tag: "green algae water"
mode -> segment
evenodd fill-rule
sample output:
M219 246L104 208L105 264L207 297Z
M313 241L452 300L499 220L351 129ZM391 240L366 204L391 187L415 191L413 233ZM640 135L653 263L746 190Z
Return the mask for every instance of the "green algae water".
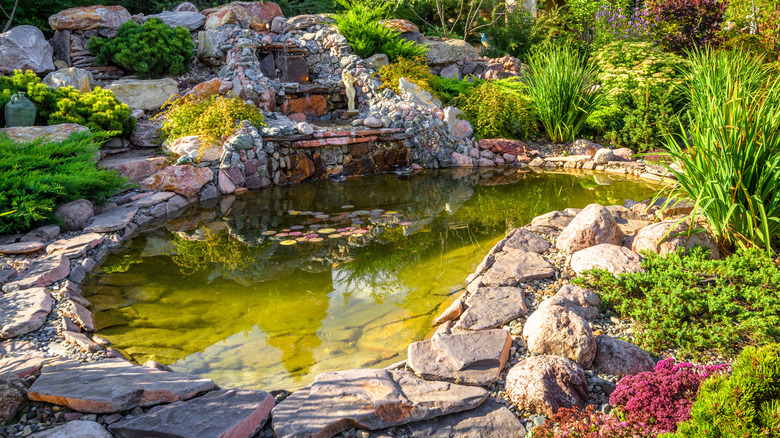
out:
M190 208L175 219L148 228L126 246L108 258L99 271L83 285L84 294L93 305L99 334L137 363L154 360L175 369L208 377L224 387L295 390L309 383L321 372L363 367L381 367L405 358L407 345L431 335L433 318L451 302L463 281L506 231L548 211L596 203L621 205L626 198L643 200L654 192L647 184L611 176L507 171L482 173L463 170L425 172L415 175L390 174L349 179L344 182L317 181L230 196Z

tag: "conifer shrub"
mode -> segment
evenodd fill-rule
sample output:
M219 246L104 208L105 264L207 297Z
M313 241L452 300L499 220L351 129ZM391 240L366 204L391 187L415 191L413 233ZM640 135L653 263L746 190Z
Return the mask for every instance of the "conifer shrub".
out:
M684 59L674 54L661 51L657 46L646 42L615 42L605 46L596 53L593 59L599 70L598 77L605 92L605 104L588 116L587 123L589 128L604 136L616 145L629 147L641 152L660 146L663 141L663 132L679 132L680 120L678 115L683 109L685 102L685 94L683 88L685 70L687 65Z
M731 375L725 375L710 379L702 385L698 397L691 410L691 419L678 425L677 432L669 438L710 438L733 437L743 438L780 436L780 344L773 343L762 347L749 347L744 349L734 363Z
M367 58L375 54L382 53L388 56L391 62L395 61L399 58L414 58L422 55L428 50L423 45L401 38L400 34L378 23L383 19L387 18L389 4L372 5L362 1L352 0L336 0L345 10L341 13L334 16L338 30L347 40L355 53L362 58Z
M657 363L654 370L624 377L610 396L610 405L619 408L626 417L642 423L651 425L664 432L675 432L677 424L690 418L691 405L695 401L700 385L711 376L727 371L728 365L697 366L686 362L676 363L674 359L664 359Z
M485 81L470 76L463 80L459 80L454 78L446 78L439 76L433 76L430 81L430 84L438 98L442 101L443 105L450 105L454 100L460 96L466 97L470 95L476 87Z
M63 123L74 123L86 126L93 132L119 132L123 134L129 134L136 127L136 120L130 116L130 108L125 104L120 103L112 93L99 87L88 93L83 93L70 87L55 89L43 84L38 76L30 70L23 72L17 70L12 76L0 76L0 107L4 106L13 94L22 91L37 106L36 125L51 125ZM0 110L0 127L5 125L4 113Z
M264 126L264 117L257 107L243 101L235 93L227 96L212 95L208 97L197 99L189 97L174 97L164 105L164 111L156 116L163 120L161 128L164 138L175 139L186 136L196 135L209 140L224 140L234 132L241 121L246 120L258 127Z
M188 30L182 27L171 28L158 18L153 18L140 25L132 21L126 22L120 26L115 37L108 39L97 37L92 38L87 45L88 51L96 57L96 63L105 64L113 63L125 69L135 72L139 78L157 78L167 75L179 75L188 71L192 65L194 44L191 36Z
M686 254L679 252L662 257L648 251L642 263L645 272L623 274L616 278L606 270L595 270L574 279L574 283L593 288L604 302L620 316L634 321L635 342L641 347L650 351L659 352L665 349L676 349L679 355L701 360L708 353L715 352L732 358L746 346L780 341L780 264L765 252L757 249L742 249L722 260L709 260L707 249L695 248Z
M82 198L101 203L129 184L114 171L97 167L95 159L101 141L108 136L104 134L75 133L65 140L60 142L41 139L28 143L20 144L11 140L4 133L0 135L0 212L6 213L0 217L0 234L19 232L23 232L33 227L53 220L55 210L59 205Z
M477 138L503 138L526 139L537 132L537 122L531 98L527 93L524 85L520 80L513 78L494 81L487 81L473 88L468 95L462 94L454 100L453 104L463 111L466 119L471 123Z

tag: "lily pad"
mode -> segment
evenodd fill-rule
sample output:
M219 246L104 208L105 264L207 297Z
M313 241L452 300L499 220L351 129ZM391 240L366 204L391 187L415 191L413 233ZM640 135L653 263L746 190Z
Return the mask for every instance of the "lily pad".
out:
M309 238L308 241L311 242L320 242L324 240L324 239L319 237L315 237L313 238Z
M269 230L261 233L262 236L268 236L276 234L276 231L270 230Z
M289 234L285 232L280 233L276 234L276 237L287 237Z
M343 209L347 209L354 208L354 205L347 204L340 207Z
M335 233L336 231L336 229L330 228L323 228L318 230L318 233L323 234L328 234Z
M322 219L328 219L329 217L329 215L325 214L319 214L315 216L315 218Z
M370 211L364 210L356 210L358 211L354 211L353 214L358 215L366 215L370 213Z
M301 236L303 233L299 231L293 231L287 234L290 236Z
M297 243L295 240L283 240L285 241L281 241L280 244L286 246L293 245Z

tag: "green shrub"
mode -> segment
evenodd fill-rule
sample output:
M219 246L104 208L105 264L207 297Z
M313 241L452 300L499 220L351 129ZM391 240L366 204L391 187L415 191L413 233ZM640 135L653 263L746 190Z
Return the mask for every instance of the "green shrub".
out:
M396 94L400 94L399 87L399 79L404 78L417 85L424 90L429 92L434 93L431 83L434 77L427 65L423 57L419 57L412 59L400 58L396 61L382 67L378 72L382 81L382 88L387 88L393 90Z
M99 203L126 186L127 182L115 172L97 167L94 157L98 153L99 143L106 136L83 133L79 133L62 142L39 140L22 145L10 140L5 134L0 134L0 172L3 176L0 180L0 212L12 212L0 217L0 234L22 232L53 219L53 213L57 206L78 199L84 198Z
M544 31L532 14L522 7L517 7L506 13L504 17L483 30L492 48L483 51L481 55L491 57L500 57L506 54L512 55L524 62L528 59L532 47L544 40Z
M746 345L759 345L780 340L780 266L777 261L756 249L742 250L723 260L709 260L707 251L697 247L685 255L678 253L662 257L649 252L642 264L646 272L625 274L616 278L606 271L593 271L588 275L575 279L576 283L592 287L606 303L613 307L619 316L635 321L634 335L638 345L655 353L671 347L694 358L701 358L706 351L714 351L732 357Z
M596 53L593 60L599 68L599 79L606 94L604 106L589 115L587 122L589 128L604 136L618 146L627 146L641 152L660 146L663 136L659 133L667 131L678 132L680 123L678 113L683 109L685 98L682 86L686 63L684 59L676 55L663 52L651 43L632 43L616 42L605 46Z
M92 132L113 131L129 134L135 128L136 120L130 116L130 108L126 105L119 102L111 92L98 87L88 93L82 93L70 87L55 89L43 84L38 76L29 70L23 73L17 70L12 77L0 77L0 107L4 106L13 94L20 91L25 92L27 97L37 106L36 125L50 125L62 123L77 123L88 127ZM4 115L0 110L0 127L5 125Z
M264 125L264 117L258 108L241 100L237 95L232 94L228 96L212 96L199 99L194 99L186 97L173 100L164 106L165 110L157 116L163 119L161 130L166 138L175 139L186 136L197 135L209 140L221 140L231 135L241 121L247 120L259 127Z
M345 11L334 16L338 30L347 40L355 53L362 58L367 58L378 53L383 53L387 55L391 62L401 58L413 58L423 55L427 50L424 46L404 39L396 32L380 24L379 21L387 17L388 5L372 7L360 1L344 0L338 0L338 3L344 7Z
M597 70L594 64L585 60L571 48L566 46L553 46L538 51L530 57L527 78L528 91L536 108L537 115L551 140L556 143L573 141L582 129L589 114L598 108L603 100L604 94L590 81L596 76Z
M114 63L124 68L135 72L139 78L158 78L164 75L179 75L188 71L192 63L194 44L188 30L182 27L170 28L161 19L153 18L140 25L130 20L119 27L116 37L109 39L96 37L91 39L87 46L88 51L96 57L96 62L100 64Z
M452 104L454 100L460 96L464 98L469 96L477 86L485 81L471 77L464 80L460 80L453 78L446 78L439 76L433 76L430 81L430 84L437 97L442 101L443 105L448 105Z
M709 379L700 389L697 400L692 407L690 420L679 424L676 434L669 436L675 438L716 438L775 437L780 436L780 345L775 343L758 348L749 347L742 351L734 364L731 375Z
M475 87L468 95L462 95L454 100L454 104L464 112L465 117L472 124L476 138L513 138L526 139L536 132L537 123L533 109L531 98L527 95L525 87L521 81L516 79L504 79L495 81L484 82Z
M760 59L747 52L717 52L708 50L690 55L691 69L686 78L690 102L688 135L666 135L665 146L674 165L667 166L678 182L669 199L691 199L695 201L695 211L706 219L719 242L725 246L762 247L769 251L780 233L780 83L772 70L763 65Z

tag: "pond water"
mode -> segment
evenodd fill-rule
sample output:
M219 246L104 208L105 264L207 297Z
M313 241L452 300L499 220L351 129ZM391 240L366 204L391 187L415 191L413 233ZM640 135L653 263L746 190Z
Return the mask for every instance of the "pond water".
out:
M381 367L405 358L407 344L430 336L432 319L453 300L464 279L508 229L528 223L536 215L568 207L583 207L589 203L620 204L627 198L640 200L650 197L653 191L647 184L604 175L583 175L506 171L489 174L458 170L404 175L390 174L349 179L344 182L317 181L251 192L192 207L176 219L150 227L105 262L83 287L84 294L93 305L99 333L137 363L154 360L175 369L208 377L225 387L295 390L309 383L320 372L362 367Z

